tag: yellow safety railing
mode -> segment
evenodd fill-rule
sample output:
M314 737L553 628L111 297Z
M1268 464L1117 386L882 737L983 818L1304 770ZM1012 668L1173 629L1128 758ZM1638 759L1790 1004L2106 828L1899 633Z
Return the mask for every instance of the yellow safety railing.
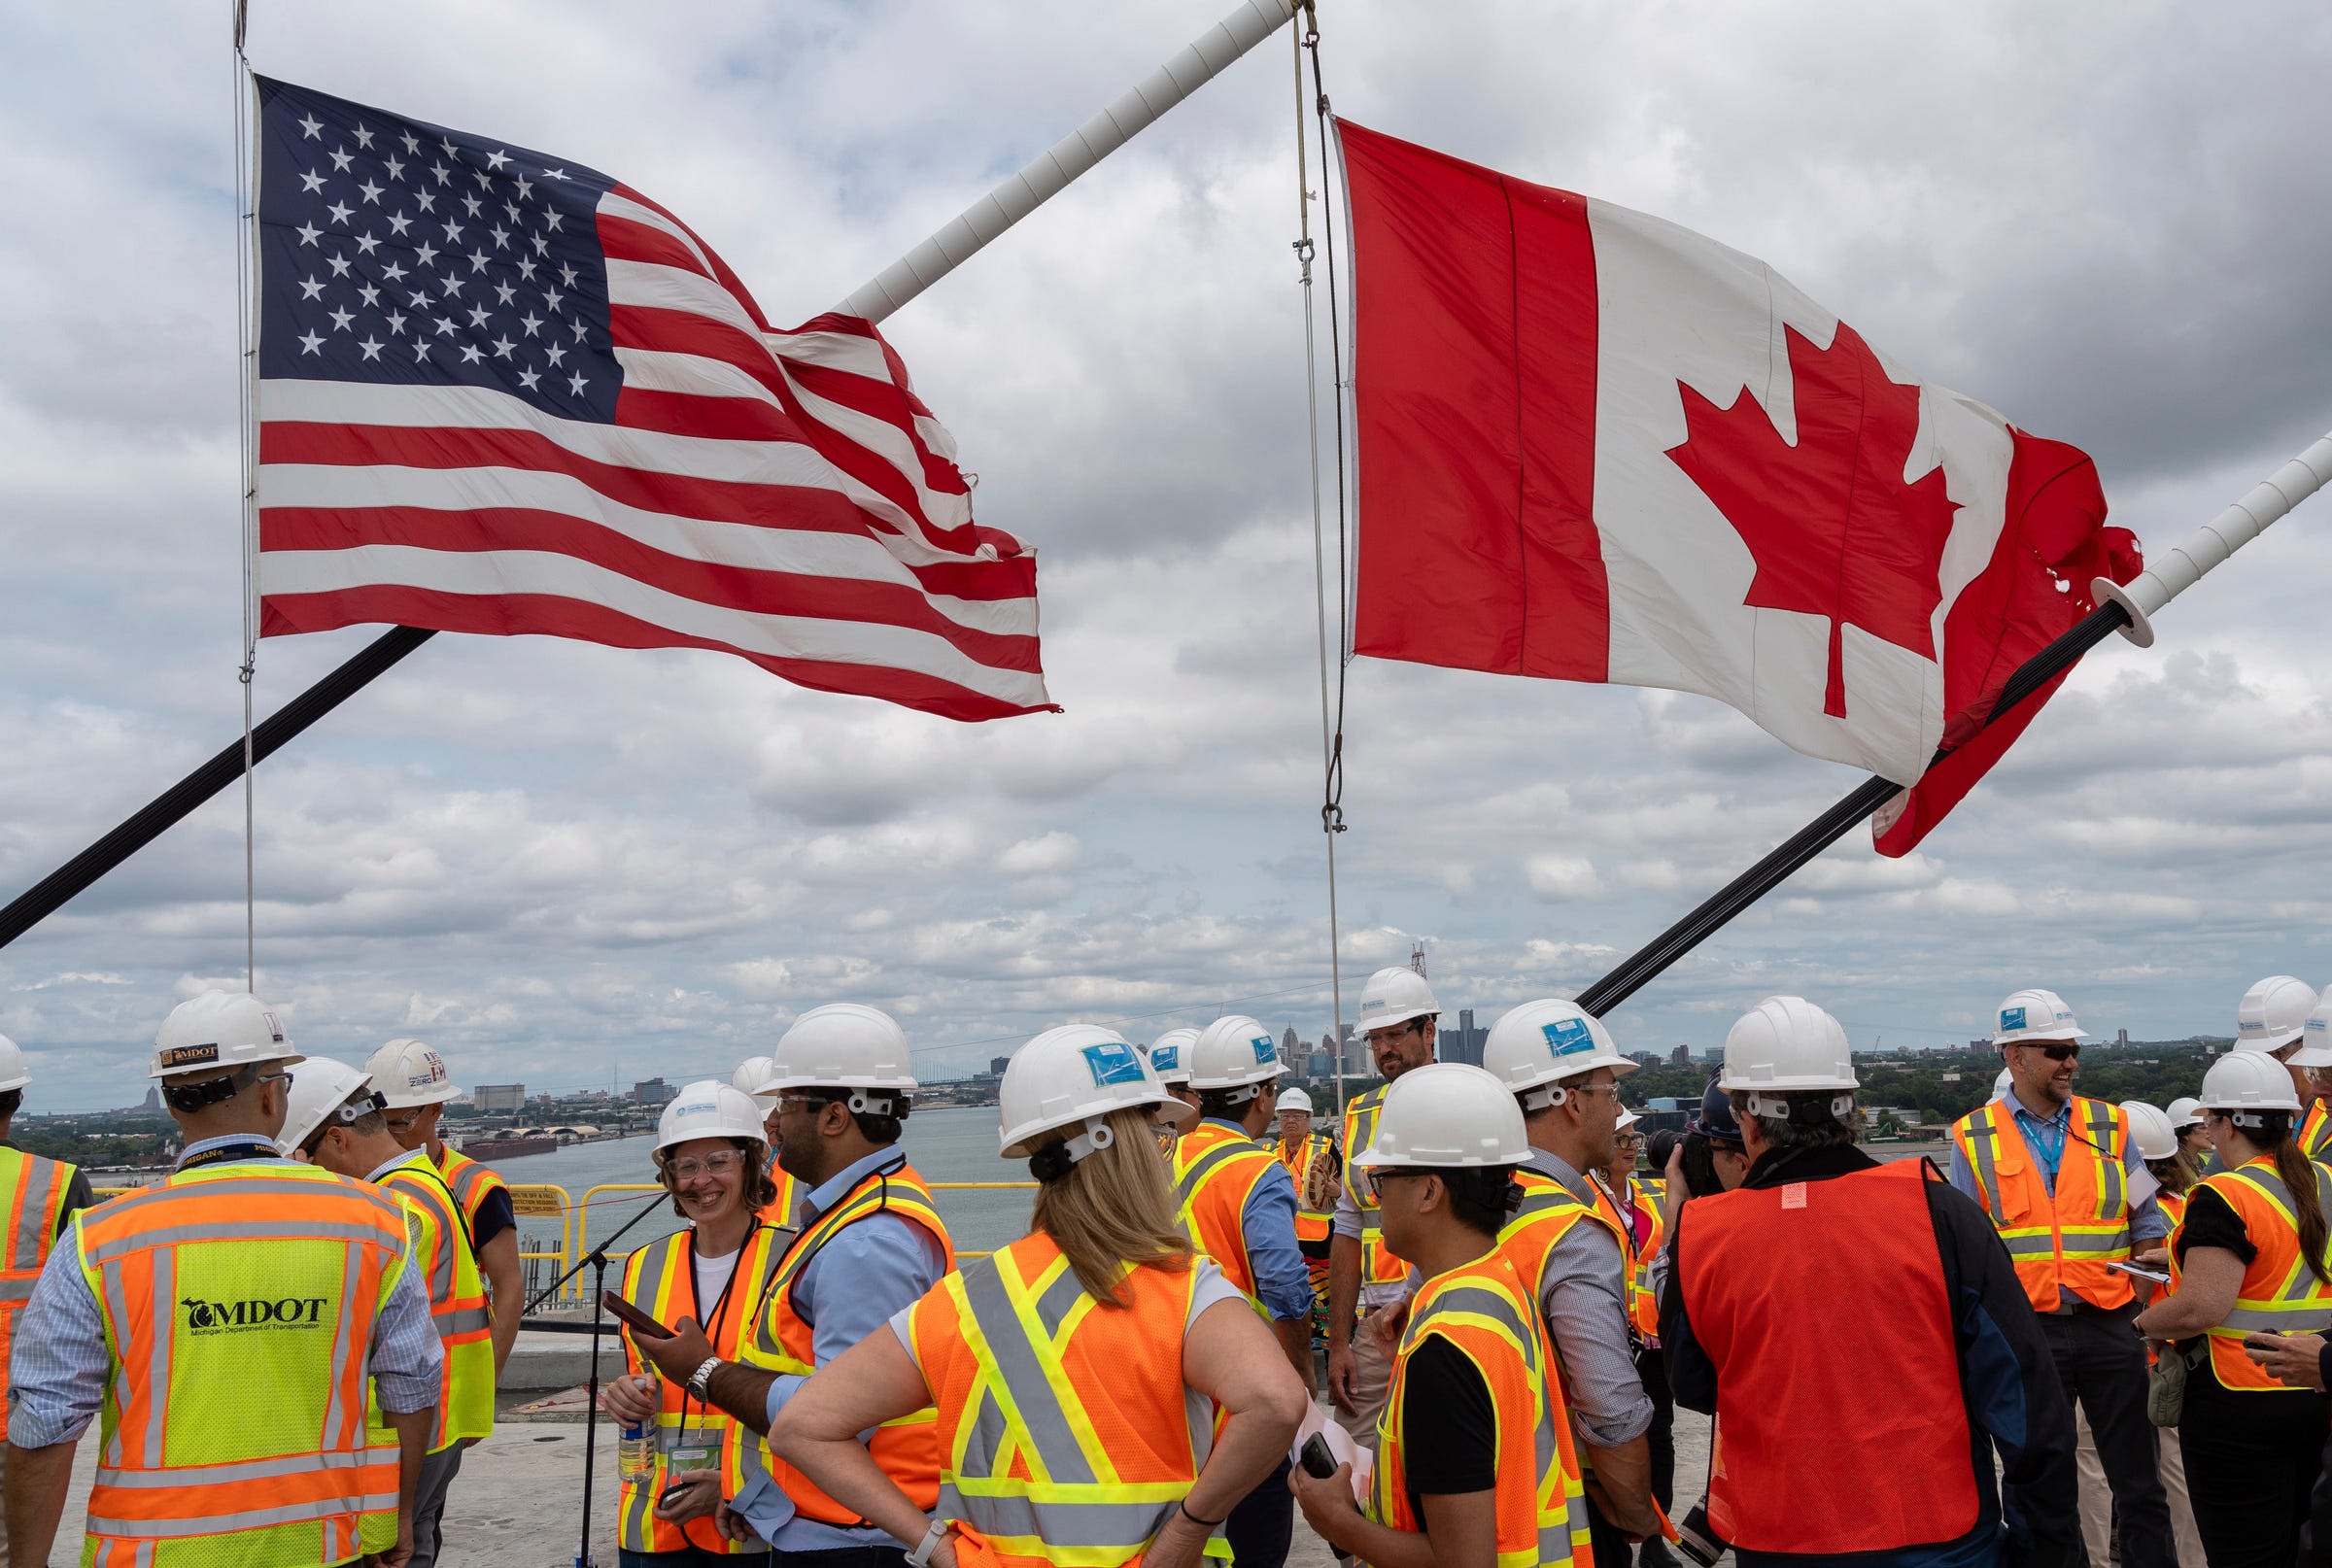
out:
M556 1250L532 1245L522 1237L521 1259L547 1261L562 1276L590 1254L589 1232L592 1210L600 1205L621 1203L633 1195L659 1195L665 1190L657 1183L602 1183L587 1189L579 1202L572 1200L564 1188L549 1184L511 1187L513 1207L520 1219L556 1217L561 1221ZM928 1183L935 1193L956 1190L1033 1190L1038 1183L1030 1180L933 1181ZM563 1286L557 1299L564 1303L582 1303L590 1286L579 1275ZM628 1206L620 1217L629 1222L639 1210ZM985 1256L984 1251L958 1252L959 1259ZM627 1257L632 1247L610 1252L610 1259ZM643 1235L641 1245L656 1233Z

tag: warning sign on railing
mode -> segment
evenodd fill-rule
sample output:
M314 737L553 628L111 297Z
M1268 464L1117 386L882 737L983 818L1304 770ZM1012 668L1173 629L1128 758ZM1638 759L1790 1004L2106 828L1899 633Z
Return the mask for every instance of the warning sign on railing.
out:
M567 1195L562 1186L548 1184L513 1184L508 1188L515 1215L531 1217L562 1217L567 1208Z

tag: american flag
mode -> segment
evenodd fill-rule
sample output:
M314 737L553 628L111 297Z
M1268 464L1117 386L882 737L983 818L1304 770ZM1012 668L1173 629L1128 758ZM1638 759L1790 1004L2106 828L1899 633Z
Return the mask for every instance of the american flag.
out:
M807 687L875 697L965 721L1050 708L1040 669L1034 553L1008 533L976 525L952 441L910 389L904 365L869 322L832 314L775 332L733 273L682 222L635 190L585 166L260 78L258 193L257 569L263 635L374 622L489 634L552 634L622 646L718 648Z

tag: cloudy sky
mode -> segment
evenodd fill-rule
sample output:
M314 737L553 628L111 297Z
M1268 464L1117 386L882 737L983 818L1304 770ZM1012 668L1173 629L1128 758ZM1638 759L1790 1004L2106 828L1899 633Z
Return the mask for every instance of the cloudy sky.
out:
M445 1048L459 1078L561 1087L727 1070L820 1001L863 999L899 1014L935 1075L968 1069L1050 1022L1120 1019L1133 1039L1231 1006L1318 1035L1331 1007L1289 51L1284 37L1261 49L885 327L979 479L978 514L1040 547L1047 676L1065 713L973 727L790 687L734 659L538 641L441 637L261 769L257 792L258 983L308 1050L354 1057L401 1033ZM2167 544L2332 425L2330 12L2321 6L1510 4L1323 6L1328 83L1342 113L1401 137L1669 218L1766 258L1901 362L2095 454L2118 521ZM221 7L162 8L127 30L104 8L17 8L0 18L0 897L26 887L239 732L231 75ZM2157 648L2103 647L1989 782L1911 859L1881 862L1858 834L1612 1017L1629 1047L1709 1044L1759 996L1793 989L1830 1006L1861 1046L1964 1040L2007 990L2054 986L2096 1033L2230 1032L2235 999L2262 973L2332 979L2323 909L2332 794L2332 502L2317 501L2164 614ZM688 218L782 323L823 310L1212 23L1227 0L689 7L412 4L391 9L257 3L249 49L265 73L604 168ZM1361 975L1423 942L1449 1008L1573 992L1856 782L1702 699L1359 662L1352 666L1340 905L1346 1015ZM154 1024L181 996L244 976L240 796L218 801L0 955L0 1025L32 1058L42 1107L134 1102ZM257 700L268 711L370 638L363 630L263 643Z

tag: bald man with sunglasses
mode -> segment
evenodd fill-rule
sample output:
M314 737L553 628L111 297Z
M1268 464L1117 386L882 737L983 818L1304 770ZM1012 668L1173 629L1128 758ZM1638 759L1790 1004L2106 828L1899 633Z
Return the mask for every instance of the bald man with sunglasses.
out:
M2168 1227L2125 1113L2113 1105L2073 1094L2083 1029L2058 995L2036 987L2009 995L1997 1010L1995 1036L2011 1078L2006 1092L1953 1124L1949 1180L1990 1215L2040 1320L2065 1394L2085 1415L2121 1524L2122 1568L2171 1568L2175 1561L2166 1491L2161 1486L2153 1431L2146 1415L2147 1369L2143 1346L2130 1325L2141 1308L2134 1278L2118 1266L2162 1267Z

